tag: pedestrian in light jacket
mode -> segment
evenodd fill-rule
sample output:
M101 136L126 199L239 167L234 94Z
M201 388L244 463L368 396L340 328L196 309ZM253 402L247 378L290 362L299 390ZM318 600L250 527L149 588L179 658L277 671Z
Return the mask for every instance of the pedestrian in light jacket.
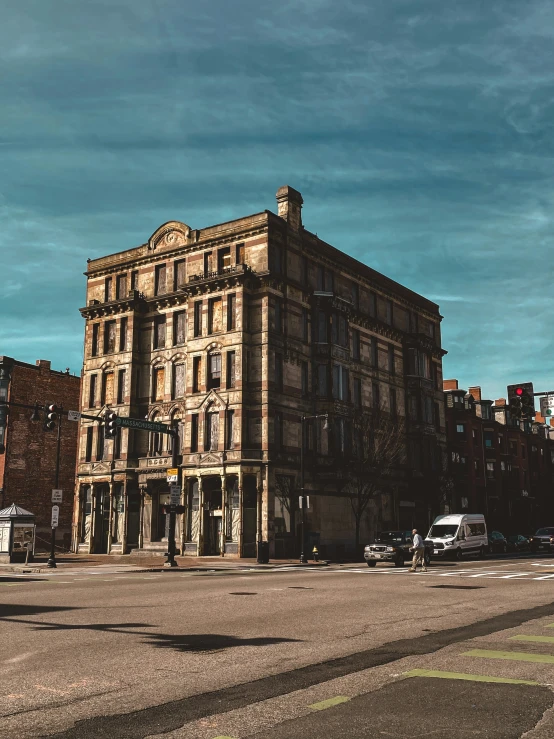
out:
M413 553L412 567L408 570L411 572L416 572L417 565L420 564L423 572L427 571L424 558L425 550L424 541L421 535L417 531L417 529L413 529L412 533L413 535L413 547L409 550L414 552Z

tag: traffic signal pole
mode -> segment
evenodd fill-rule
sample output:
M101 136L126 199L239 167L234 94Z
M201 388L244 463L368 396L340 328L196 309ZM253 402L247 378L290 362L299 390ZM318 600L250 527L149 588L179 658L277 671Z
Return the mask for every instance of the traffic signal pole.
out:
M55 482L54 487L58 490L59 484L60 461L61 451L61 431L63 407L59 406L59 411L57 427L57 447L56 454L55 477ZM52 526L51 531L51 547L50 556L47 562L47 568L57 568L55 556L56 527Z
M166 555L167 559L163 566L172 568L178 566L175 557L176 546L175 539L176 517L176 505L171 503L169 510L168 548ZM172 442L172 468L179 469L178 465L179 445L178 421L173 425L171 434ZM178 477L178 483L180 486L180 471Z

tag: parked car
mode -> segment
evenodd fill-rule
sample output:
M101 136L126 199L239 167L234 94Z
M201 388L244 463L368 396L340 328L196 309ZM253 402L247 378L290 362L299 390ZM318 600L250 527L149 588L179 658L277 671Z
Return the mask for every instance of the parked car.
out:
M375 567L377 563L381 561L392 562L396 567L400 567L404 565L405 561L413 558L413 553L409 550L413 546L412 531L385 531L379 533L375 538L374 542L365 546L364 553L364 557L369 567ZM426 566L431 561L432 543L425 541L425 551L424 558Z
M483 557L488 549L488 544L486 523L483 514L449 514L437 517L430 528L427 539L432 542L434 555L440 557L454 557L459 560L471 554Z
M507 548L509 552L517 552L528 551L530 548L530 543L529 538L520 534L515 534L507 536Z
M553 542L552 541L554 537L554 527L539 528L534 535L530 539L530 547L532 552L536 553L540 551L548 551L550 552L554 550Z
M506 553L508 548L507 541L503 534L497 531L492 531L488 538L489 544L489 552L494 553Z

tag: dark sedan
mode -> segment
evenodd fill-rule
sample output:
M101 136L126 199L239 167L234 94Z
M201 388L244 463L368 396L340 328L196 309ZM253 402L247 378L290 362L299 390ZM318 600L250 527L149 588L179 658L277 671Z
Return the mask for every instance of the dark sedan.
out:
M503 534L497 531L492 531L488 538L489 542L489 552L494 553L506 553L508 548L507 541Z
M539 528L534 535L530 539L530 547L532 552L536 553L540 551L545 551L552 552L553 548L551 540L554 538L554 527Z
M530 543L529 538L520 534L515 534L507 537L507 547L509 552L517 552L528 551L530 548Z

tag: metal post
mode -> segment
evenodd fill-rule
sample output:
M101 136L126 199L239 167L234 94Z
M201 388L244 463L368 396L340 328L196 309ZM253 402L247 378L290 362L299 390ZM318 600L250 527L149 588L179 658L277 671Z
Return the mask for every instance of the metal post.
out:
M57 449L56 456L55 479L55 483L54 487L58 490L59 482L60 461L61 447L61 427L63 411L63 406L60 406L59 411L57 433ZM57 568L55 553L56 527L52 527L51 540L51 547L50 556L47 562L47 568Z
M307 558L304 552L305 542L305 508L304 485L304 425L306 418L305 416L301 416L301 431L300 464L300 482L301 504L301 536L300 559L300 563L307 563Z
M172 568L179 566L175 560L175 552L176 548L175 541L176 515L175 505L170 505L168 540L168 550L166 555L167 559L163 566ZM179 437L178 420L171 435L172 441L172 467L178 469ZM180 482L178 477L178 483Z

